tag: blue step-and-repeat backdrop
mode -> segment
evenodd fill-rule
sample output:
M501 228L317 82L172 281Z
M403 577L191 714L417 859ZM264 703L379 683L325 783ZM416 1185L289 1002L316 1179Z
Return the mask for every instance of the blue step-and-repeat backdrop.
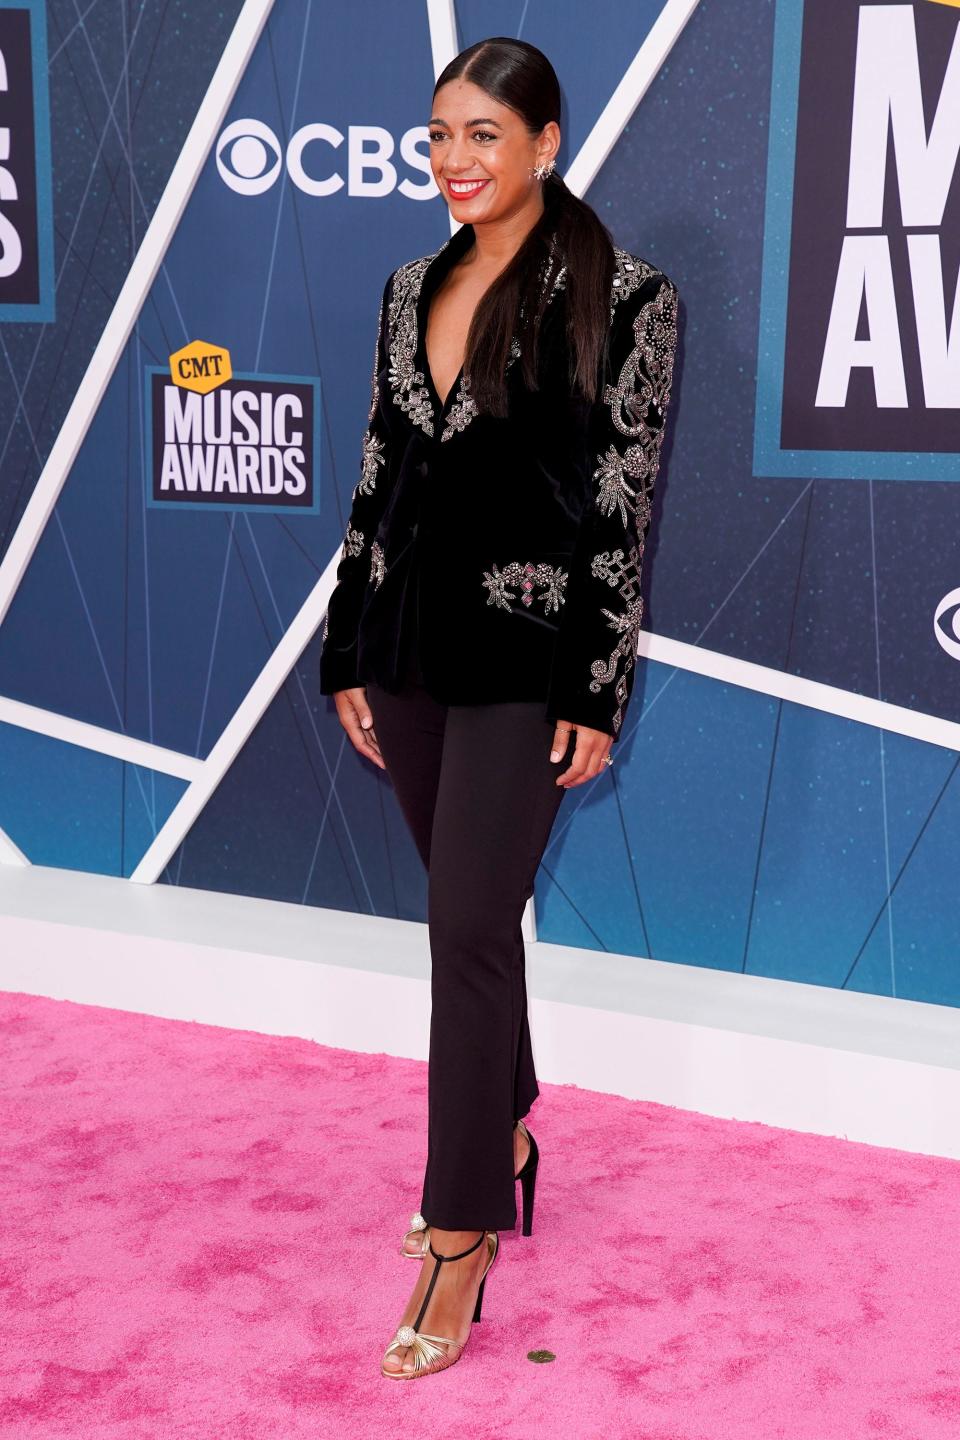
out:
M960 839L960 180L960 8L949 0L686 0L601 0L596 4L455 0L456 49L490 34L519 34L548 53L564 85L562 173L600 153L582 191L621 244L667 271L681 292L681 343L672 421L645 559L646 633L616 767L566 795L537 881L537 935L561 943L954 1005L960 1004L960 910L954 894ZM386 274L449 236L449 214L430 177L427 132L439 7L382 0L340 7L309 0L148 0L111 6L60 0L0 1L0 858L423 920L427 882L385 774L356 756L316 683L323 603L359 470L378 300Z

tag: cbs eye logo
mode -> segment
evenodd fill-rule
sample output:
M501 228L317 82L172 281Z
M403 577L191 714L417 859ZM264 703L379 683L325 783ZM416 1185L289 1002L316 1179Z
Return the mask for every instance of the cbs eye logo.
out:
M232 123L222 133L217 143L216 162L220 176L231 189L243 195L257 195L265 192L274 184L281 170L282 154L277 137L267 125L257 119L244 119Z
M398 154L409 170L419 174L420 179L400 178L394 158L396 147L393 135L381 125L350 125L345 133L321 121L305 124L292 134L285 150L273 130L262 121L248 117L232 122L220 134L216 147L216 164L221 179L235 193L246 196L262 195L275 184L284 165L292 182L303 192L316 198L332 195L345 187L348 195L376 199L397 190L413 200L429 200L440 194L431 171L428 127L418 125L402 133ZM345 144L346 180L329 161L329 156ZM327 173L319 175L308 170L308 157L314 171L322 166ZM417 148L426 144L426 153Z
M934 632L938 642L948 655L960 661L960 587L947 593L938 604L934 618ZM952 610L953 614L941 624L941 620Z

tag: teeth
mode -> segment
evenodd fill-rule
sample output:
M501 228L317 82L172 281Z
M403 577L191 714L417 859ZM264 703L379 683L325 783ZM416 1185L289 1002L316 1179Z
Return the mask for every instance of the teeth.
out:
M451 181L447 183L453 193L468 193L480 187L486 181L468 182L455 182Z

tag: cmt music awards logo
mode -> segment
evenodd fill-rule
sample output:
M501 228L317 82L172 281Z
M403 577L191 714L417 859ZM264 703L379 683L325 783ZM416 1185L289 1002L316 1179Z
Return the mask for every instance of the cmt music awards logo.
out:
M755 473L960 480L960 179L960 10L952 0L918 0L914 3L858 3L854 0L778 0L768 184L755 459Z
M0 320L51 322L54 318L53 248L47 63L44 0L27 0L21 4L0 0Z
M148 454L153 458L147 503L160 507L316 512L319 507L319 381L311 378L234 373L228 349L196 340L171 356L169 368L147 367Z

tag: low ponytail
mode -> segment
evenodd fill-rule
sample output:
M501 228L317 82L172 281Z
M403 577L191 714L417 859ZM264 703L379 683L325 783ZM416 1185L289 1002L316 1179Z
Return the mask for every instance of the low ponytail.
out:
M547 211L556 216L552 227L559 251L567 267L567 325L572 364L571 385L590 402L596 399L597 381L609 327L610 296L615 265L612 240L609 232L592 208L569 189L555 169L545 183L544 201Z

